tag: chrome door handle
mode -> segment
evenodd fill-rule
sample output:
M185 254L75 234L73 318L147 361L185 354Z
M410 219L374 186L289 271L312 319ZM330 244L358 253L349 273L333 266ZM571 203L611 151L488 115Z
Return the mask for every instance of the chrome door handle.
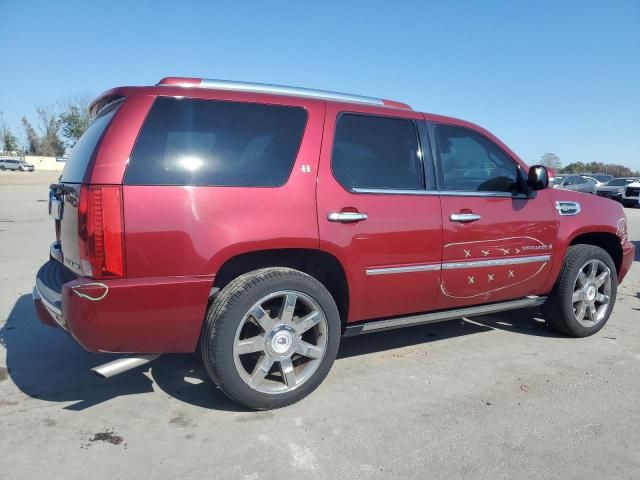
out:
M477 214L469 213L452 213L449 217L451 221L464 223L476 221L481 219L481 216Z
M368 216L366 213L348 212L333 212L328 214L327 219L331 222L350 223L362 221L367 220Z

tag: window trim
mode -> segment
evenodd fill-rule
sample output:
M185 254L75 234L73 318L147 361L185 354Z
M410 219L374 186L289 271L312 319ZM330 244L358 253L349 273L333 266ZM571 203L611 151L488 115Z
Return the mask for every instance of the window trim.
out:
M172 95L157 95L154 99L147 112L144 119L141 123L124 172L122 182L123 186L143 186L166 187L174 187L223 188L281 188L287 185L293 173L299 158L309 122L309 111L307 107L299 104L277 103L240 100L232 100L213 98L191 97L183 97ZM127 174L131 165L134 152L139 141L144 127L156 102L160 99L167 99L188 100L208 102L218 102L276 106L291 108L297 108L303 110L305 114L305 119L297 149L294 155L292 163L288 173L281 184L275 185L227 185L205 184L200 185L188 184L168 184L146 183L127 183Z
M516 173L518 177L518 184L522 186L523 172L520 163L516 161L502 148L492 140L482 133L469 127L441 122L428 122L429 130L434 151L434 155L436 167L436 180L438 191L441 195L448 196L487 197L520 198L529 198L526 192L475 191L455 190L445 190L442 188L444 183L442 163L440 153L440 148L437 133L438 126L445 126L463 129L479 136L483 138L505 155L508 159L512 161L516 168Z
M423 146L423 139L418 124L425 121L401 116L391 116L374 113L368 113L346 110L338 112L335 119L329 162L330 171L337 184L347 192L353 194L376 194L399 195L424 195L428 192L433 195L436 191L428 188L429 183L425 166L425 149ZM411 190L403 189L391 189L365 188L355 187L350 189L341 182L336 175L333 168L333 153L338 123L343 115L349 115L409 121L413 123L415 133L419 151L421 155L420 162L422 170L422 180L423 184L422 189ZM430 162L433 163L431 152L428 151ZM437 186L434 180L433 185ZM431 140L427 137L427 141Z

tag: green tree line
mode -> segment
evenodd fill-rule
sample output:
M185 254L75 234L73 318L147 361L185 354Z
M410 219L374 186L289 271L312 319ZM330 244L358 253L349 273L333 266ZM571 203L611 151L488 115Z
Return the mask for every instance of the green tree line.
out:
M632 170L625 166L617 164L612 164L600 162L573 162L563 167L559 157L553 153L544 153L540 159L540 164L554 169L557 173L566 174L583 174L590 173L594 174L598 173L607 174L617 177L623 177L640 176L640 172Z

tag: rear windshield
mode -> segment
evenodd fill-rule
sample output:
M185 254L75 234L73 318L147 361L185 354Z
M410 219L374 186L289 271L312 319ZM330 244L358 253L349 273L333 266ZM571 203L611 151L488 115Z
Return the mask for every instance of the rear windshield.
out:
M122 103L119 102L111 107L106 109L97 117L93 121L74 146L62 172L61 181L67 183L82 183L87 169L94 151L103 134Z
M145 122L135 146L125 178L125 184L134 185L256 186L270 187L283 185L289 176L299 148L307 117L306 111L301 107L209 100L160 97L155 102Z

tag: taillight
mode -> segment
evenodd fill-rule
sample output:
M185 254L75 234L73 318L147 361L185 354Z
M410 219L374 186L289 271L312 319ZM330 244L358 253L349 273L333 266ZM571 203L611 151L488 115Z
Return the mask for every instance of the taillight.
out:
M124 275L123 228L122 197L122 190L120 186L82 186L80 192L78 211L79 246L85 275L99 278Z

